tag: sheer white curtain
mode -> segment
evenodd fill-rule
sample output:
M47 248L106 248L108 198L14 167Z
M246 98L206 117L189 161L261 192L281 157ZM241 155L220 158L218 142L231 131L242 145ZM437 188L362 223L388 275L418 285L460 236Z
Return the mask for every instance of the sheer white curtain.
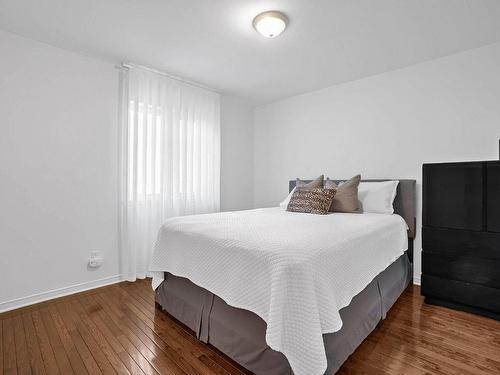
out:
M220 198L220 97L217 93L139 68L130 68L121 72L121 96L120 201L120 239L122 274L128 280L147 277L151 257L158 230L164 220L170 217L189 214L214 212L219 210Z

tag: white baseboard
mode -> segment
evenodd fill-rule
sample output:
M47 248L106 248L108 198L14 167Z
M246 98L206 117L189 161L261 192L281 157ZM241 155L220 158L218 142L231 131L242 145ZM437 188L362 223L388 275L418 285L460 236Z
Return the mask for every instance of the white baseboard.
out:
M421 284L421 280L420 276L414 276L413 279L413 284L418 285L420 286Z
M125 279L120 275L116 275L108 277L61 288L39 293L24 297L19 298L4 302L0 302L0 313L12 310L30 305L52 299L69 295L76 293L93 289L100 287L117 283ZM421 286L420 277L414 276L413 279L413 284Z
M80 292L124 281L121 275L116 275L100 279L77 284L27 296L3 302L0 302L0 313L23 307L48 300L69 295Z

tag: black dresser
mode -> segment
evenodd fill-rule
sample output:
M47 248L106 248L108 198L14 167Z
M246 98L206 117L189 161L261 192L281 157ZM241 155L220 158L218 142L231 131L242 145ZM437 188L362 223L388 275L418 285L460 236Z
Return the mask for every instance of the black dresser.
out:
M500 161L424 164L423 169L422 267L421 290L426 302L480 314L500 320Z

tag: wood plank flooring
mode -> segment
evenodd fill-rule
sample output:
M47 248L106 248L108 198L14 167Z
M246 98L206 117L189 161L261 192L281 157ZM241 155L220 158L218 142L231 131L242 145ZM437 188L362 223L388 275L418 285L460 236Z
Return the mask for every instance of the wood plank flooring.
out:
M148 279L132 283L125 282L45 302L5 313L0 315L0 374L120 374L219 375L230 374L239 375L250 374L213 348L199 342L188 329L166 314L154 309L154 296ZM386 320L365 341L341 368L339 374L500 374L500 322L470 314L424 304L418 286L410 286L391 310Z

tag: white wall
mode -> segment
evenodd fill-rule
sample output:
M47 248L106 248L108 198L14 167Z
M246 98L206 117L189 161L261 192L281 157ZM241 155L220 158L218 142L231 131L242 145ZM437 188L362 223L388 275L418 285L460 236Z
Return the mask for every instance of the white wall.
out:
M253 208L253 106L243 100L228 96L222 96L221 101L221 210L226 211Z
M118 73L113 64L84 56L0 31L0 177L0 311L43 299L120 280L117 225L117 217ZM253 203L253 111L251 106L241 100L226 96L221 101L222 148L221 175L222 208L226 210L252 207ZM87 261L91 250L100 250L104 257L104 265L96 270L87 269Z
M117 114L118 73L112 65L6 33L0 32L0 162L0 248L1 260L0 283L0 310L52 295L48 294L15 302L11 300L66 287L83 288L117 280L119 269L117 245ZM94 271L88 270L86 265L90 250L100 250L104 257L104 266Z
M418 211L417 226L421 221L421 167L424 162L498 159L498 140L500 136L500 44L495 44L444 58L283 100L256 108L254 133L255 203L257 207L276 205L287 193L288 180L296 177L311 178L323 173L334 178L348 178L359 172L365 178L414 178L418 184ZM421 274L419 251L421 247L419 230L417 234L415 275L417 282Z

